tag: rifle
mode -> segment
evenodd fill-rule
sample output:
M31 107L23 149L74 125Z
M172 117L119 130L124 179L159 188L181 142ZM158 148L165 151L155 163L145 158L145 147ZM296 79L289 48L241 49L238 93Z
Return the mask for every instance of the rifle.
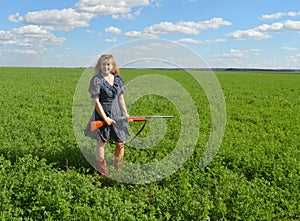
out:
M117 121L115 122L120 121L146 121L147 119L154 118L173 118L173 116L133 116L127 117L123 116L121 117L113 120ZM99 128L100 128L105 125L105 123L104 121L96 120L95 121L91 121L90 126L92 127L90 128L91 132L92 132Z

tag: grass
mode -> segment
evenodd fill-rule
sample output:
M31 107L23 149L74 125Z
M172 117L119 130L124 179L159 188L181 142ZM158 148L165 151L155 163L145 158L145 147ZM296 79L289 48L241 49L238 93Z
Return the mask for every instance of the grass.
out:
M84 69L44 68L0 68L0 185L1 189L0 200L0 220L181 220L299 220L300 182L300 148L299 144L300 118L300 75L287 73L243 72L216 72L226 100L227 110L227 123L225 135L220 149L213 161L204 170L197 167L210 130L210 120L209 107L204 93L197 86L191 77L182 78L180 71L122 70L123 79L127 82L141 74L162 73L176 80L188 91L195 102L201 121L200 134L196 148L192 155L184 165L170 176L159 181L148 184L136 185L126 184L111 180L105 180L99 177L83 156L74 136L72 126L72 102L77 83ZM170 153L170 148L144 151L126 150L126 157L131 162L161 159ZM157 96L157 98L141 100L134 107L132 114L144 112L162 111L154 108L157 102L162 103L166 106L166 113L176 114L176 108ZM169 123L167 137L158 145L171 147L177 138L173 136L179 129L175 124Z

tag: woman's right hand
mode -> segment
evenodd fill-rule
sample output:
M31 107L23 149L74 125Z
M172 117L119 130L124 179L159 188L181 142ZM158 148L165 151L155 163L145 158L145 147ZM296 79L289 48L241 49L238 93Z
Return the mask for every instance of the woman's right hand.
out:
M105 123L108 125L110 125L114 123L116 123L112 118L108 117L105 118Z

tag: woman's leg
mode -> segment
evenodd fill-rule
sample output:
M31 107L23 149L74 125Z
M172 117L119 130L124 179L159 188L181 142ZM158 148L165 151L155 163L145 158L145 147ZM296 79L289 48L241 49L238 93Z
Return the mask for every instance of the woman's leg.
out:
M96 160L99 161L105 159L105 148L106 142L97 142L96 149Z
M101 176L106 177L106 167L105 152L105 148L106 142L98 142L96 146L96 167L98 172Z
M118 169L119 162L120 160L123 164L124 167L123 156L124 158L124 150L125 142L116 142L115 156L114 161L114 166L117 171Z

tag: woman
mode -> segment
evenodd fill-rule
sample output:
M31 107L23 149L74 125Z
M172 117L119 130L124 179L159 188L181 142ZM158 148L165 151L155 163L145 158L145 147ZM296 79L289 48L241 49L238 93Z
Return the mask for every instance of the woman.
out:
M114 141L116 145L114 156L114 163L115 169L118 169L118 162L123 159L124 153L124 147L126 139L129 137L128 126L128 122L113 120L124 116L128 117L127 109L124 98L124 94L125 88L123 80L119 74L119 70L116 61L112 55L104 54L99 59L95 68L95 73L90 82L89 92L90 92L93 104L95 108L92 116L91 121L98 120L102 121L106 124L92 133L89 130L88 126L86 130L86 135L97 140L96 151L96 165L98 173L105 178L106 176L105 144L109 141Z

